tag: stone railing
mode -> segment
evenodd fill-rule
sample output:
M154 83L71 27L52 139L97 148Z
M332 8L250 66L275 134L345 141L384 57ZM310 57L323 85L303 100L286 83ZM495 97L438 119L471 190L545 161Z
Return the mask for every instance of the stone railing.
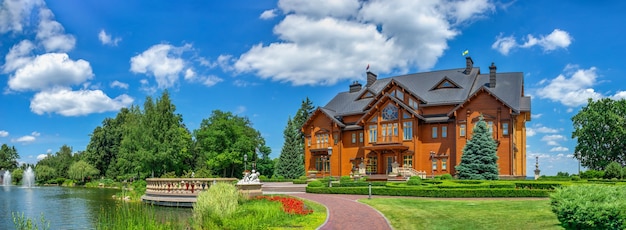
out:
M423 179L425 179L427 175L428 174L424 171L418 171L412 168L406 167L400 167L399 166L398 171L401 175L405 177L418 176Z
M146 180L147 184L146 189L146 193L176 194L185 195L185 194L192 195L208 189L211 185L220 182L225 182L230 183L239 180L235 178L147 178Z

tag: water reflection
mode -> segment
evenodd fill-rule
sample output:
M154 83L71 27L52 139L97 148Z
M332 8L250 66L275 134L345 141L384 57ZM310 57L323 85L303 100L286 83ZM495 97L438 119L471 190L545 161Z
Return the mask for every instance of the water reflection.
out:
M47 187L37 187L27 188L15 186L2 186L3 188L0 197L0 229L15 229L11 214L12 212L21 213L39 223L42 212L46 220L50 222L50 229L94 229L101 212L110 210L114 208L117 201L110 197L120 190L111 189L93 188L95 189L85 188ZM190 213L189 209L183 210L163 209L156 207L157 213L165 213L169 214L177 212L182 212L184 216Z

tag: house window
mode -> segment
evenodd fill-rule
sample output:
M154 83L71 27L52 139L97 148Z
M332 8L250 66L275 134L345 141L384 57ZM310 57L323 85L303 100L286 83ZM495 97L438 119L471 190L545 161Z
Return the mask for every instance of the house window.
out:
M438 130L436 126L432 127L432 138L437 138L438 135L437 134Z
M322 158L322 156L315 158L315 166L317 171L324 172L328 172L330 167L330 162L326 159Z
M351 141L352 143L356 143L356 133L352 133L351 137L352 135Z
M359 132L359 142L362 143L364 142L364 136L363 132Z
M437 159L433 158L432 161L432 170L436 171L437 169Z
M411 155L404 155L403 158L403 167L408 168L412 168L413 162L413 156Z
M416 101L411 98L409 98L409 106L414 109L416 110L418 109L418 105L417 101Z
M447 138L447 126L442 126L441 129L441 137L443 138Z
M377 157L375 156L371 156L373 157L369 157L367 168L367 173L372 174L378 173L377 172Z
M316 148L323 148L328 147L328 142L329 134L316 134Z
M465 137L466 135L466 126L465 124L461 124L460 126L460 130L459 132L460 136Z
M395 91L397 91L396 96L397 98L403 101L404 99L404 95L402 91L398 90Z
M447 160L448 159L444 158L442 160L441 158L442 164L442 170L447 170Z
M493 133L493 121L488 121L487 123L487 127L490 133Z
M413 129L412 122L408 121L410 122L403 122L403 140L412 140L413 133Z
M394 120L398 119L398 108L395 106L391 104L389 104L383 109L382 114L383 121L384 120L388 120L386 121Z
M307 137L307 146L309 146L310 148L311 144L311 137Z
M504 123L502 124L503 130L503 135L509 135L509 125L508 123Z
M369 142L371 143L375 143L377 140L377 126L375 125L370 125L369 128Z

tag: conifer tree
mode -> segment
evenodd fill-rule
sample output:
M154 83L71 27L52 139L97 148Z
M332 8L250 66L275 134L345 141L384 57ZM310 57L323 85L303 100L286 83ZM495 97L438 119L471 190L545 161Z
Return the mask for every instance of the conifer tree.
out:
M487 127L486 123L481 115L473 130L473 134L472 138L468 140L462 151L461 163L455 167L458 179L472 179L497 180L499 173L497 162L497 146L493 138L491 133Z
M314 108L308 96L306 99L302 101L300 109L296 113L295 117L293 119L289 118L284 133L285 142L276 166L275 174L287 178L296 178L305 174L304 163L304 142L305 140L304 135L301 131L301 128L313 112Z

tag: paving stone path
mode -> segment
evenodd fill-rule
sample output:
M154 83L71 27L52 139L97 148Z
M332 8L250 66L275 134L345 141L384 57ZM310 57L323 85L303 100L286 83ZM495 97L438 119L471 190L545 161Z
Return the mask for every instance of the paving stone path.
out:
M346 229L369 230L388 230L392 229L387 219L381 213L367 205L361 203L356 200L361 199L366 199L368 196L358 195L326 194L317 194L305 193L305 185L295 185L291 183L268 183L264 183L263 188L264 194L285 194L310 200L317 202L325 206L329 212L325 223L317 229L324 230L341 230Z
M325 205L328 210L328 216L326 222L318 229L323 230L349 229L370 230L388 230L392 229L388 221L381 213L367 205L361 203L356 200L367 198L367 196L331 194L321 194L299 193L297 194L290 194L290 195L314 201Z

